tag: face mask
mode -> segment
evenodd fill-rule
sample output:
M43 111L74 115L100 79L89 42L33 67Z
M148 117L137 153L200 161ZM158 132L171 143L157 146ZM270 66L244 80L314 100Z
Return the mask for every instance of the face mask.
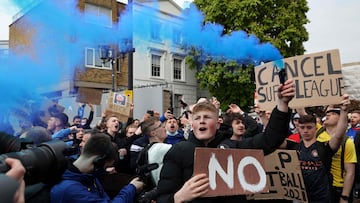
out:
M167 135L172 136L174 136L178 134L178 131L177 131L173 133L172 133L168 131L166 131Z

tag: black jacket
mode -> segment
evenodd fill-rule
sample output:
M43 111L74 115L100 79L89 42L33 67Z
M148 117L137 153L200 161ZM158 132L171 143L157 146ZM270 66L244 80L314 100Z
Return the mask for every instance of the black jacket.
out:
M194 152L196 147L201 147L216 148L220 146L224 146L247 149L263 149L265 154L268 154L276 150L279 145L282 144L287 135L290 120L291 110L287 113L281 112L275 108L272 113L267 128L263 134L258 134L253 137L247 138L241 141L232 141L227 138L227 136L221 133L217 133L214 140L213 140L206 146L191 133L188 140L174 145L164 157L164 164L160 176L160 180L158 184L158 195L157 203L165 203L174 202L174 195L193 174L194 158ZM242 195L238 196L217 197L205 198L198 198L190 202L198 203L207 202L205 203L226 202L241 202L246 201L245 196Z

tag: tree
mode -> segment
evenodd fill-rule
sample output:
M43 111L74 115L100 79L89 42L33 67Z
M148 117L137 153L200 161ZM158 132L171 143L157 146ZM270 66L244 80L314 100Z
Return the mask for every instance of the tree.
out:
M261 42L269 42L279 49L284 58L292 56L304 54L305 49L302 43L308 40L308 34L304 26L308 21L306 14L308 8L306 0L291 0L287 1L279 0L194 0L195 5L205 14L205 21L220 24L224 26L223 32L224 36L234 31L241 30L257 36ZM201 50L194 49L186 60L191 68L196 68L198 71L196 75L201 87L207 87L212 95L217 97L222 102L224 107L233 102L237 101L240 106L245 109L249 106L253 105L254 79L252 76L253 66L246 64L237 64L233 61L224 61L219 63L200 60L204 58L201 54Z

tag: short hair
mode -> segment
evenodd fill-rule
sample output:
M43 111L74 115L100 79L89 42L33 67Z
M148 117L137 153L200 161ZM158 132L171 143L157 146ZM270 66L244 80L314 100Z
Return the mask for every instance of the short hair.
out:
M208 111L212 112L218 116L219 115L219 111L212 103L208 102L202 102L198 103L194 106L192 110L192 114L195 114L201 111Z
M137 128L139 127L135 124L133 123L129 125L128 125L125 130L125 132L129 132L127 131L131 128Z
M80 119L82 118L78 115L77 115L73 117L73 121L76 119Z
M117 150L112 143L110 136L104 133L100 133L96 132L92 134L91 135L89 139L86 143L83 149L82 155L88 157L95 156L93 155L100 156L104 156L106 161L115 160L117 159Z
M351 111L351 113L355 113L360 114L360 110L356 109L356 110Z
M114 114L110 115L109 115L104 118L103 122L106 124L106 123L109 119L113 117L117 118L119 117Z
M63 126L69 125L68 124L68 116L64 113L57 113L59 114L54 114L56 115L52 116L60 120L62 125Z
M301 115L299 119L299 124L312 123L316 124L317 123L316 118L315 116L311 115Z
M228 113L230 114L225 114L223 118L224 120L224 124L229 125L227 126L231 126L233 121L236 120L241 120L244 125L245 125L245 120L243 116L239 113Z
M103 119L102 120L100 125L100 129L106 129L106 124L110 118L114 117L118 119L119 123L119 129L122 129L123 128L123 124L122 123L119 119L118 116L117 116L114 114L107 116Z
M133 119L132 123L135 123L135 121L139 121L140 123L140 120L138 119Z
M178 121L178 119L174 116L169 116L171 117L167 118L165 122L167 122L169 120L174 120Z
M158 121L160 121L159 118L155 117L151 117L147 119L140 124L142 133L146 135L149 135L152 130L153 130L152 126Z

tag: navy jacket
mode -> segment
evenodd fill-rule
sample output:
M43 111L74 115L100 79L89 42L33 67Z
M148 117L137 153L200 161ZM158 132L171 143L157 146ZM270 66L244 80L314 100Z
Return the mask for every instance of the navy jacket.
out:
M65 172L62 177L62 181L51 189L51 203L66 203L64 202L72 203L77 202L75 203L102 202L132 203L135 195L136 189L134 185L130 184L124 187L112 201L104 190L98 179L92 174L84 174L79 171L76 167L72 165Z

